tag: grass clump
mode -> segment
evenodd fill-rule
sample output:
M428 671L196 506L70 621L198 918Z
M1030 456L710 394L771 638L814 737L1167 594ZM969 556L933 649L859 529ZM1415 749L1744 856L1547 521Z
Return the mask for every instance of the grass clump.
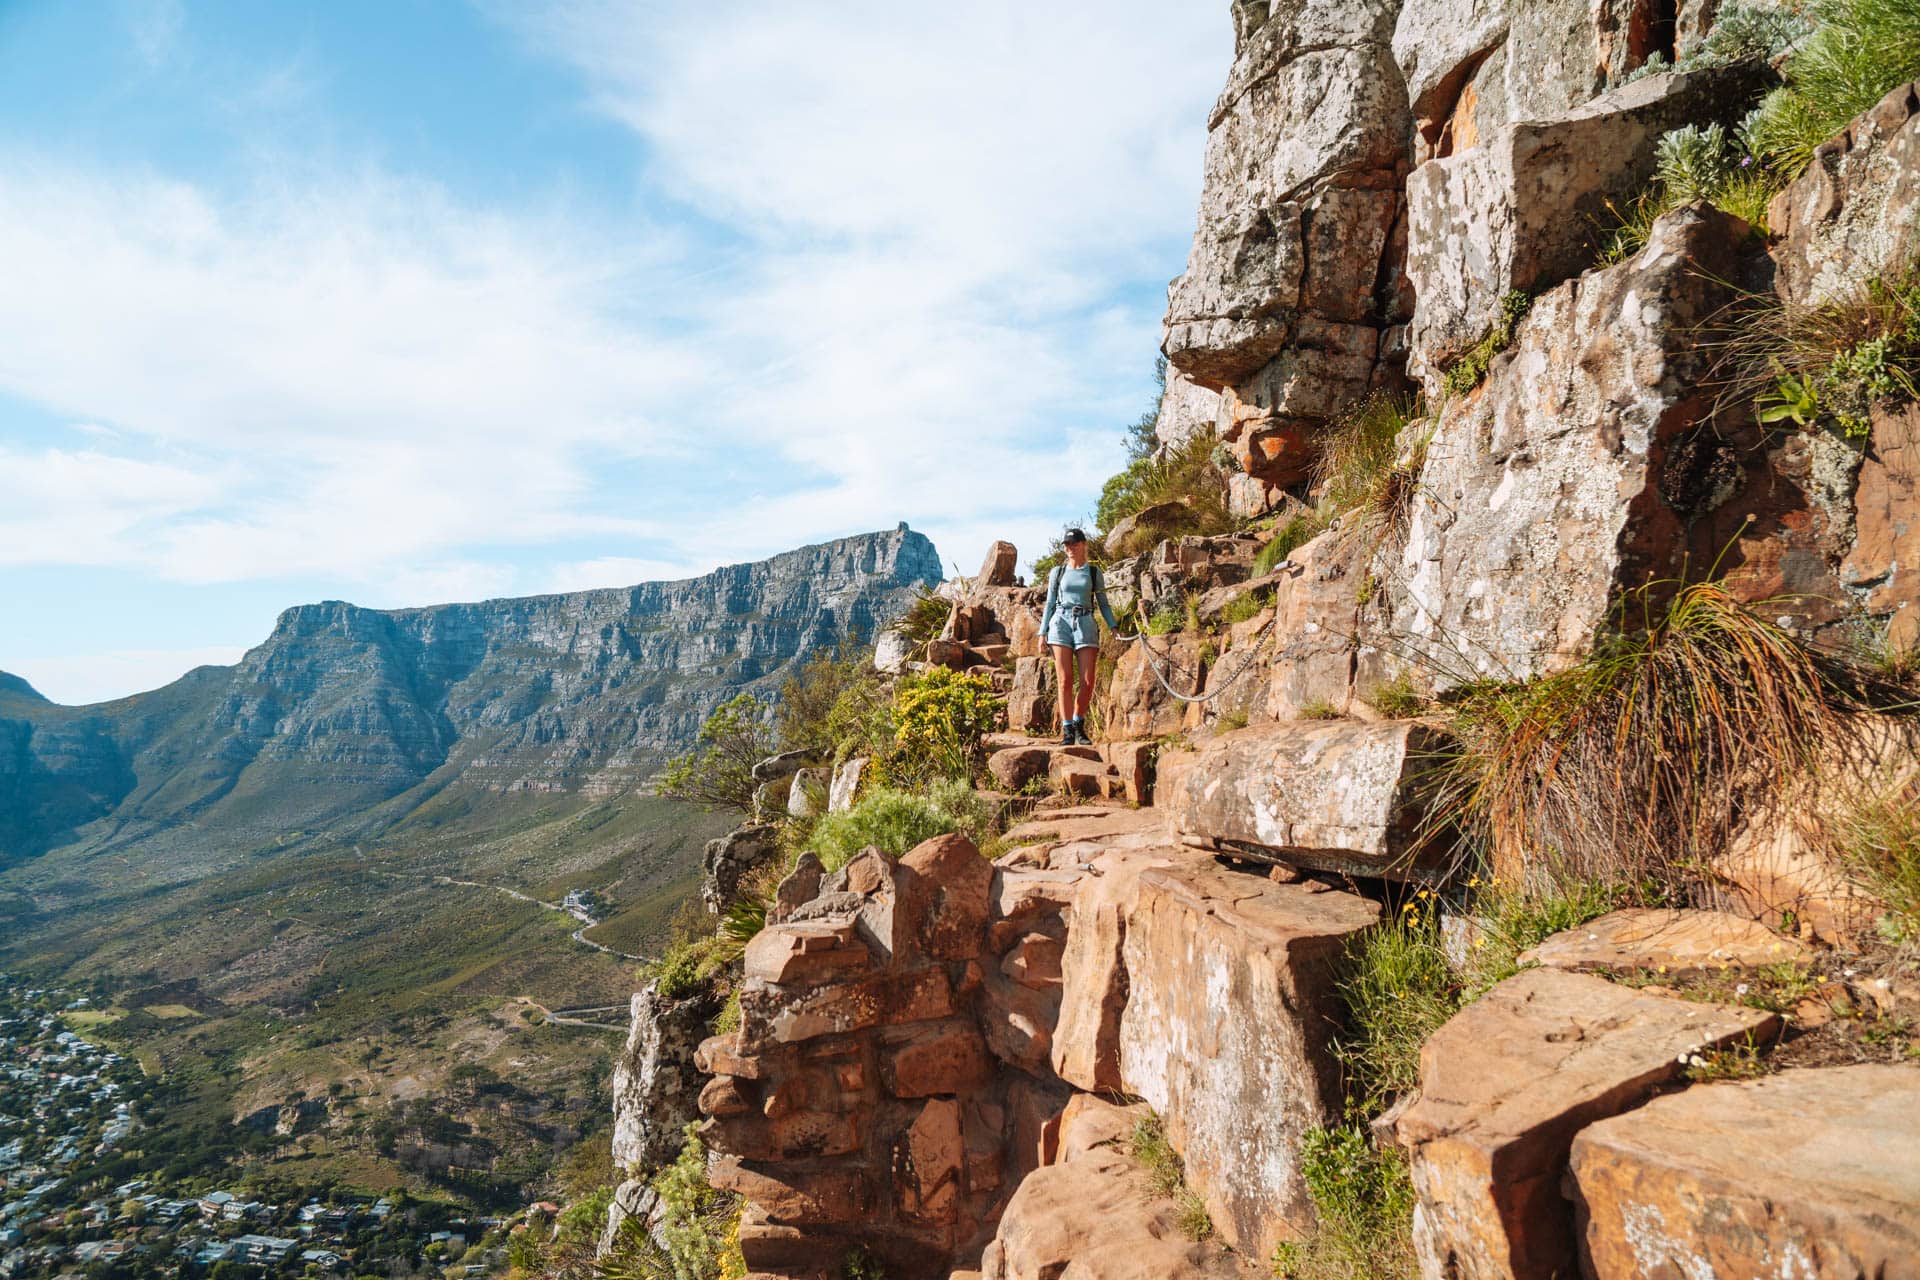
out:
M1813 22L1813 32L1794 52L1785 69L1786 83L1767 96L1743 129L1756 156L1790 179L1807 169L1816 149L1899 85L1920 77L1920 7L1907 0L1818 0L1807 11Z
M1317 510L1294 515L1281 527L1275 536L1261 547L1253 562L1252 572L1256 577L1270 574L1295 551L1329 528L1331 516Z
M1202 1200L1185 1182L1183 1162L1168 1140L1160 1117L1150 1112L1136 1122L1129 1141L1129 1152L1145 1169L1156 1193L1174 1199L1176 1207L1176 1221L1179 1228L1189 1239L1197 1242L1211 1237L1213 1226Z
M1371 1280L1411 1280L1418 1272L1411 1239L1415 1195L1404 1157L1396 1150L1377 1148L1361 1125L1308 1131L1301 1147L1301 1172L1317 1209L1318 1230L1306 1241L1281 1245L1273 1260L1273 1274L1283 1280L1347 1280L1352 1277L1367 1277Z
M978 847L991 838L996 814L965 782L954 780L934 783L925 793L913 793L891 788L875 788L849 810L824 816L815 827L807 844L828 871L838 870L869 846L895 859L928 839L952 832L964 832Z
M1309 721L1320 721L1335 720L1343 718L1341 710L1328 700L1323 698L1314 698L1302 705L1298 714L1299 719Z
M904 614L892 624L892 628L915 645L923 645L939 636L944 629L953 609L951 601L926 588L921 588L916 593L915 599Z
M1340 989L1346 1010L1345 1026L1335 1042L1335 1053L1343 1068L1349 1117L1358 1121L1383 1113L1395 1098L1418 1085L1419 1048L1460 1008L1462 983L1447 960L1435 914L1403 911L1398 919L1392 919L1354 940L1346 953Z
M1424 458L1424 441L1419 442L1408 462L1399 463L1401 435L1417 416L1412 402L1384 395L1374 395L1334 420L1322 434L1313 482L1327 508L1338 514L1357 512L1398 522L1411 498Z
M1375 686L1366 696L1366 700L1383 715L1392 719L1409 719L1418 717L1428 711L1428 701L1415 685L1410 675L1404 672Z
M1485 684L1467 689L1451 716L1461 753L1443 768L1437 815L1467 835L1466 845L1507 878L1566 887L1589 883L1647 885L1684 900L1707 879L1709 863L1745 818L1763 811L1795 780L1809 775L1850 729L1846 714L1863 704L1830 662L1743 606L1718 583L1651 584L1625 600L1617 618L1644 617L1644 626L1604 637L1589 658L1564 672L1521 684Z
M1920 942L1920 781L1909 782L1865 799L1840 822L1839 844L1843 862L1854 879L1887 908L1878 928L1892 943Z
M1772 1073L1773 1068L1766 1057L1750 1037L1743 1043L1687 1055L1684 1073L1687 1080L1694 1083L1755 1079Z
M1514 339L1518 325L1532 306L1532 297L1523 291L1513 290L1503 295L1497 317L1487 334L1449 367L1443 377L1444 388L1449 397L1464 395L1476 388L1486 376L1495 357L1508 348Z
M1269 589L1245 593L1230 600L1220 613L1221 622L1230 626L1252 620L1273 603L1273 594Z
M1727 326L1713 375L1722 387L1722 402L1751 400L1761 423L1808 428L1824 424L1854 442L1864 440L1871 430L1871 408L1878 403L1899 403L1920 397L1920 270L1892 282L1871 279L1848 296L1815 306L1786 303L1767 295L1745 298Z

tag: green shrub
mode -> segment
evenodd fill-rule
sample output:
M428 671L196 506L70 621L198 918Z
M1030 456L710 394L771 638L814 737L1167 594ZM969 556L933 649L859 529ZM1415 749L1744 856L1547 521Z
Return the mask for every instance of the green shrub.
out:
M1711 30L1689 55L1672 63L1658 53L1625 79L1627 83L1664 71L1692 72L1747 61L1770 62L1782 54L1809 31L1807 22L1792 10L1765 4L1728 4L1715 15Z
M882 771L893 782L922 781L937 777L969 777L979 755L981 738L994 729L1004 711L1004 702L995 694L990 676L981 672L959 672L936 666L923 673L902 678L895 687L892 718L894 742Z
M1410 496L1425 454L1421 447L1405 466L1396 467L1402 433L1416 418L1414 406L1405 400L1381 394L1372 396L1332 421L1322 434L1314 481L1325 508L1336 514L1355 512L1395 519Z
M1360 1125L1308 1131L1301 1145L1301 1172L1317 1211L1318 1227L1306 1241L1281 1246L1274 1259L1274 1274L1284 1280L1347 1280L1356 1276L1376 1280L1412 1280L1419 1273L1411 1239L1415 1194L1404 1157L1396 1150L1379 1150Z
M1722 386L1722 401L1752 400L1760 422L1802 427L1826 424L1848 439L1863 441L1870 432L1870 411L1875 404L1906 402L1920 396L1920 269L1892 281L1868 280L1850 294L1813 307L1784 303L1769 295L1748 295L1714 344L1719 350L1712 378Z
M1273 593L1269 590L1247 592L1230 600L1220 613L1222 623L1231 626L1253 619L1273 603Z
M1355 938L1347 948L1339 987L1346 1010L1345 1024L1334 1045L1344 1073L1348 1115L1358 1121L1380 1114L1397 1096L1417 1086L1420 1047L1460 1007L1461 983L1447 962L1435 911L1412 909Z
M1117 543L1110 541L1104 550L1114 559L1135 555L1168 538L1191 535L1209 536L1233 531L1238 523L1226 506L1226 478L1216 457L1216 438L1203 431L1161 453L1137 458L1121 473L1108 480L1095 511L1098 528L1111 532L1120 521L1158 507L1154 518L1144 522Z
M839 760L870 749L874 738L890 732L888 691L865 645L853 641L836 652L818 654L799 665L783 682L776 712L775 725L780 750L815 750ZM879 733L874 727L877 718L883 726Z
M1315 698L1302 705L1298 714L1299 719L1307 721L1315 721L1334 720L1344 718L1341 710L1325 698Z
M1295 551L1326 530L1331 522L1331 516L1319 510L1293 515L1280 529L1276 536L1261 547L1253 563L1252 571L1255 576L1263 576L1272 572Z
M1532 305L1531 295L1515 290L1503 295L1498 316L1485 337L1465 353L1448 368L1442 381L1449 397L1463 395L1477 387L1487 374L1495 357L1511 345L1519 324Z
M873 846L895 859L928 839L951 832L963 832L979 846L992 836L993 811L962 781L936 783L928 794L915 794L889 788L876 788L845 812L824 816L814 830L809 846L828 870L838 870L864 849Z
M579 1274L590 1274L601 1280L741 1280L747 1272L739 1252L738 1229L744 1202L737 1196L714 1189L706 1178L706 1151L689 1124L684 1145L676 1160L656 1175L651 1186L660 1198L662 1209L657 1234L649 1232L645 1218L631 1214L624 1219L609 1252L588 1262Z
M939 636L944 629L953 607L952 602L929 589L922 588L917 593L913 603L903 615L892 624L892 628L914 644L923 644Z
M1810 165L1814 151L1900 84L1920 77L1920 8L1910 0L1822 0L1810 7L1815 29L1786 64L1786 84L1770 93L1745 126L1744 134L1756 155L1787 178L1795 177Z
M764 723L765 708L751 695L742 693L722 704L707 717L699 733L699 746L693 751L670 759L654 784L659 795L695 802L708 810L731 809L750 814L757 785L752 776L753 766L772 752L773 740Z

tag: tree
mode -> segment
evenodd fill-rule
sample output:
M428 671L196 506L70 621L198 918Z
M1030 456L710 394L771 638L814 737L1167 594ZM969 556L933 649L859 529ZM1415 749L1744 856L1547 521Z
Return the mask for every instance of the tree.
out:
M703 723L699 736L699 748L670 760L655 783L658 795L692 801L709 810L732 809L751 814L756 784L752 776L753 766L770 754L773 746L763 720L763 707L752 695L743 693L722 704Z

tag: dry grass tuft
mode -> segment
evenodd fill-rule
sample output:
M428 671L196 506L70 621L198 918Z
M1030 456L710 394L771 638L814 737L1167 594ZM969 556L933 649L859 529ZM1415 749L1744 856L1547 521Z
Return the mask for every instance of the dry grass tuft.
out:
M1463 830L1469 850L1483 854L1502 878L1531 885L1629 884L1680 899L1702 894L1708 864L1740 824L1841 753L1858 730L1856 712L1882 708L1902 698L1830 655L1813 651L1750 611L1714 582L1680 586L1662 608L1654 584L1630 596L1626 606L1649 616L1644 626L1615 636L1578 667L1527 684L1482 685L1465 692L1452 717L1463 748L1442 767L1440 815Z

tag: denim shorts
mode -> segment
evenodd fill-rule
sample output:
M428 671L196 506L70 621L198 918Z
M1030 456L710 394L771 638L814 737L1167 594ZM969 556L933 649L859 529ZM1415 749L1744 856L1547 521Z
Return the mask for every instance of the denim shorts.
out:
M1057 611L1050 624L1046 638L1048 645L1066 646L1076 649L1097 648L1099 644L1096 616L1090 611L1084 614L1077 614L1070 608Z

